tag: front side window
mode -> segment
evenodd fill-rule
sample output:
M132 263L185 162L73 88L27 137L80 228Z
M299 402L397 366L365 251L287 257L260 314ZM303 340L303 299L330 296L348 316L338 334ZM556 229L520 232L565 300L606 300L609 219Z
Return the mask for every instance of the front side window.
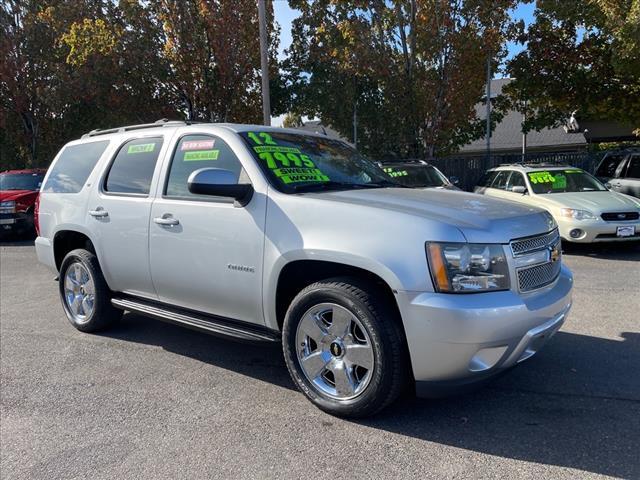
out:
M109 193L148 195L158 156L163 142L163 138L145 138L128 141L122 146L114 159L104 184L104 190Z
M109 144L108 140L94 142L86 143L64 147L64 148L57 161L48 175L47 180L43 188L43 192L58 193L79 193L92 171Z
M188 189L187 181L192 172L204 168L216 168L231 171L235 174L237 183L250 183L244 171L240 162L234 152L222 139L209 135L187 135L179 140L173 156L164 193L168 197L191 198L199 198L210 200L210 196L192 194Z
M630 159L626 171L625 178L629 178L640 179L640 155L633 155Z
M40 188L44 175L40 173L21 173L19 174L0 174L0 191L5 191L26 190L35 191Z
M602 183L594 177L582 170L578 169L566 169L564 170L536 171L527 173L533 192L537 194L567 193L572 192L580 192L607 191Z
M240 135L247 144L254 158L276 188L286 193L305 191L333 189L377 188L397 185L378 165L362 156L354 149L343 142L329 138L269 130L261 131L241 132Z
M526 187L525 181L523 176L521 173L513 171L509 179L508 186L508 190L510 190L514 187L519 186Z

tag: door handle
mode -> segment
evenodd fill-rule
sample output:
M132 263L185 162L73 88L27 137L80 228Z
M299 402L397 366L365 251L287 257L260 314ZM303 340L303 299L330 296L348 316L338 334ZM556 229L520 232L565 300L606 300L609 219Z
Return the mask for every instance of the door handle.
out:
M165 214L161 217L156 217L153 219L154 223L165 226L174 226L179 225L179 220L177 219L172 217L171 214Z
M102 207L97 207L96 210L91 210L87 213L91 216L99 218L107 217L108 216L108 212Z

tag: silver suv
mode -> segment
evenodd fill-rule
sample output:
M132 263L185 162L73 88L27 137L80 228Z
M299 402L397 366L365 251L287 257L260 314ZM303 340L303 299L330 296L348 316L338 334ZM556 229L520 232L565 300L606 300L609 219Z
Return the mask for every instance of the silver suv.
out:
M459 191L400 188L377 166L340 141L296 130L232 124L193 124L168 122L94 131L63 147L48 172L40 195L37 258L58 274L61 303L72 326L90 333L114 325L125 310L247 342L282 342L285 360L295 384L318 407L335 415L356 417L373 414L392 402L412 382L420 396L437 396L476 385L535 354L562 325L571 305L572 274L561 262L559 233L552 217L542 210Z

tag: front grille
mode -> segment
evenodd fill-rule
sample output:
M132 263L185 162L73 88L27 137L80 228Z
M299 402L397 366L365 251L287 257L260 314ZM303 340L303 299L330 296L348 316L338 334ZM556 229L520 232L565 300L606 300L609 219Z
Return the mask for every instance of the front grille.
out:
M517 272L519 289L521 292L525 292L541 288L551 283L556 279L560 272L561 266L560 260L544 263L531 267L519 269Z
M544 248L555 244L559 238L559 234L557 229L554 229L546 234L518 239L511 242L511 248L514 256L524 255L524 254Z
M623 221L638 220L640 217L640 212L606 212L601 214L601 218L605 221Z

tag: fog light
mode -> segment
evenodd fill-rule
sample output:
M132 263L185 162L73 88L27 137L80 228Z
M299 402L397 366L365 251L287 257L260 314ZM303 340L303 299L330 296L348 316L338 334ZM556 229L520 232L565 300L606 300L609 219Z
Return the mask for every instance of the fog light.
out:
M569 232L570 237L576 239L581 237L584 235L584 231L581 229L574 229Z

